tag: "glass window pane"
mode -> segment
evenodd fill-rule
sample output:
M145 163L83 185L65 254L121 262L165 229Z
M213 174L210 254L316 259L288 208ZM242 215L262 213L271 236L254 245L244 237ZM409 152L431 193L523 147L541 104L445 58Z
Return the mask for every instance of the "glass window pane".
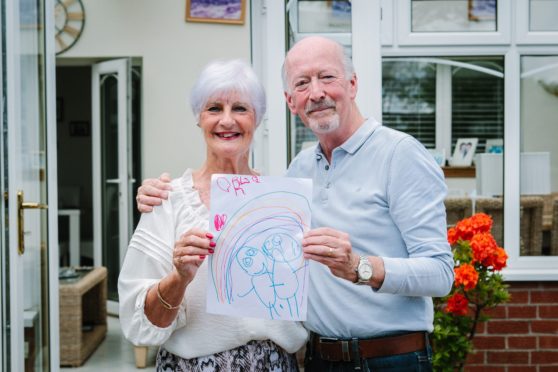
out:
M428 148L434 148L436 135L435 131L436 125L436 65L426 62L403 61L395 61L383 62L382 70L383 74L382 82L383 86L382 95L382 120L385 125L412 135Z
M446 149L446 154L450 155L459 138L478 138L476 153L485 152L487 141L493 142L492 152L501 152L503 144L504 114L504 90L503 67L504 62L502 57L456 57L418 58L383 58L383 115L382 119L384 124L412 135L428 148L441 147L436 142L436 129L450 124L452 128L444 128L444 132L451 133L451 149ZM437 122L436 109L450 111L451 123ZM437 86L448 86L451 93L450 97L436 91Z
M497 0L412 0L412 32L476 32L497 31Z
M118 156L118 80L116 75L103 75L101 81L101 165L103 214L102 219L103 225L102 229L103 265L108 268L107 284L108 288L107 293L108 299L118 301L117 283L120 266L120 256L113 253L119 251L119 239L120 235L119 224L119 216L121 203L119 201L120 194L119 190Z
M558 0L530 0L529 27L530 31L558 31Z
M558 56L522 56L521 61L521 151L520 178L521 206L521 247L520 254L525 255L547 255L558 256L558 145L556 141L558 137L558 127L555 122L558 115Z
M327 1L298 1L298 32L303 33L351 33L351 3L347 0L339 0Z
M452 67L452 149L460 138L479 138L476 150L477 153L492 152L502 152L497 148L487 148L487 141L492 140L502 141L504 137L504 81L502 72L504 62L502 57L490 57L484 58L477 57L473 58L459 58L460 62L466 63L469 67L462 67L456 66ZM491 141L494 145L497 141ZM472 68L482 69L480 71Z

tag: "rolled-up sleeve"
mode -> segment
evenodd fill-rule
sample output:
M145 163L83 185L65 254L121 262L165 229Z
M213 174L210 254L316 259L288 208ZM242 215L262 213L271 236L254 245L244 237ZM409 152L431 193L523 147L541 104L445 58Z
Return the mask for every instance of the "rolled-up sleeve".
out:
M126 338L135 345L162 345L176 329L184 326L186 322L184 300L175 319L168 327L162 328L155 325L145 315L145 302L148 290L155 285L172 270L172 254L175 237L175 225L171 202L164 201L162 206L154 208L152 213L143 214L130 242L119 277L118 284L120 321L123 332Z

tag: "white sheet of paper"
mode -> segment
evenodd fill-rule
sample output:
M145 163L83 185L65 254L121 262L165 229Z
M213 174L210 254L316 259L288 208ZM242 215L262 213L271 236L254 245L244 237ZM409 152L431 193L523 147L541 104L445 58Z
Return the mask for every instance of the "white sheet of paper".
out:
M305 320L307 309L308 277L309 270L308 261L303 258L301 243L304 232L310 229L311 215L312 179L263 176L250 176L223 174L212 175L211 192L210 230L214 236L216 246L214 254L208 256L207 312L235 316L287 320Z

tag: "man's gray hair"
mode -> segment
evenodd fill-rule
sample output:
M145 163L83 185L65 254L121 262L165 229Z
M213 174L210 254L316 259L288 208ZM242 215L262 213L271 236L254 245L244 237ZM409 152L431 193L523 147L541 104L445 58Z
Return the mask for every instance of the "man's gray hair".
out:
M237 93L247 97L249 103L255 111L255 115L256 125L259 125L266 111L266 100L265 91L254 71L248 63L238 59L237 60L219 61L215 61L207 65L200 74L190 94L190 103L193 114L199 122L200 115L208 101L213 96L224 93Z
M344 68L345 78L346 80L350 80L355 72L353 62L351 58L346 50L343 45L336 41L329 39L333 42L336 43L341 53L342 58L341 59ZM287 58L285 58L282 67L281 73L283 86L283 90L286 92L290 92L290 88L288 85L288 77L286 67L286 62Z

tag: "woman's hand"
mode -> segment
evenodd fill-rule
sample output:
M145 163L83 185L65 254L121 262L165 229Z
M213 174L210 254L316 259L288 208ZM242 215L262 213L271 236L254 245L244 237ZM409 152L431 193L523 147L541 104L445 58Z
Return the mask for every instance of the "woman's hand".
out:
M212 241L213 235L206 231L194 228L183 234L175 244L173 252L173 263L176 270L179 275L188 281L191 281L195 276L199 267L202 263L208 254L213 254L216 243Z
M168 190L172 189L170 184L171 178L168 173L162 173L158 179L150 178L143 180L142 185L138 189L136 199L138 212L147 213L152 211L154 206L161 205L163 199L168 199Z

